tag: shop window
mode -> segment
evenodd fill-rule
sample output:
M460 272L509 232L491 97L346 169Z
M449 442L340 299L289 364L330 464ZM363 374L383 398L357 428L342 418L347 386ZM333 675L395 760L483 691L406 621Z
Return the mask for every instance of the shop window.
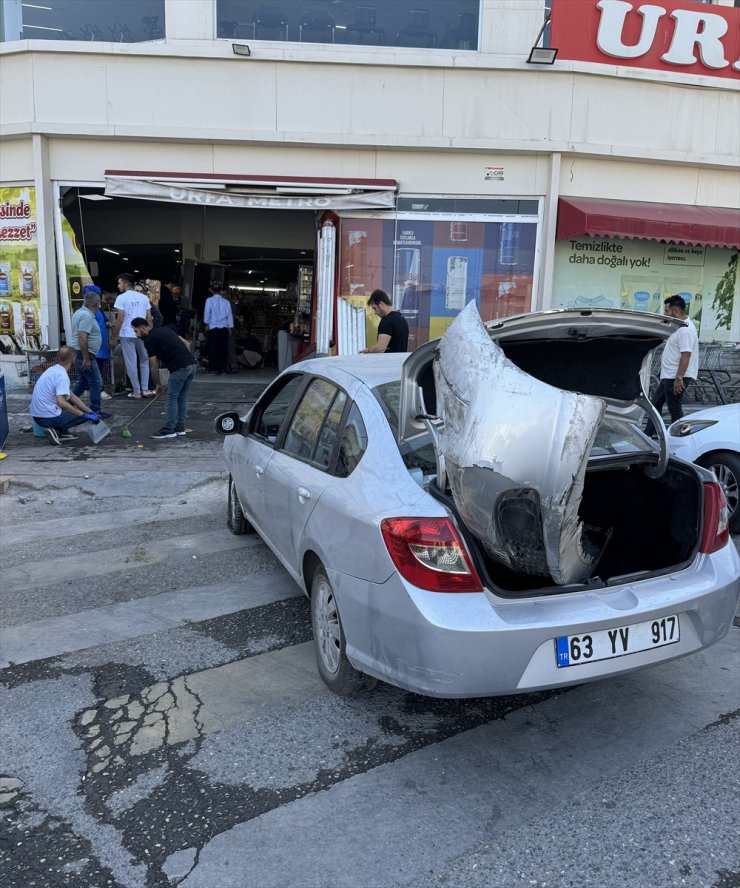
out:
M409 324L409 351L442 336L451 322L468 303L475 302L482 320L492 320L532 311L538 216L533 213L505 214L448 212L401 212L394 219L373 218L356 214L341 218L339 237L339 295L352 305L366 310L366 341L371 344L376 341L377 321L366 307L368 298L375 288L384 290ZM481 198L468 201L452 199L453 205L471 204L480 209L498 203ZM525 208L536 211L537 201L505 201L509 210ZM434 209L448 209L443 198ZM418 199L408 198L413 205Z
M226 39L276 40L292 42L448 49L477 51L481 0L363 0L217 0L217 36Z
M3 4L2 37L3 41L36 39L133 43L163 39L165 35L165 0L71 0L60 3L18 3L11 9L9 4Z

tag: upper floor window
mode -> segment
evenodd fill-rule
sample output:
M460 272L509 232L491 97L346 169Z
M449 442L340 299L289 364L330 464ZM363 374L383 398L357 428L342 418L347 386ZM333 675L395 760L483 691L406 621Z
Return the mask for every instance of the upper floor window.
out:
M0 0L0 29L4 41L37 39L135 43L165 38L165 0L35 0L31 3L24 0Z
M224 38L289 41L293 42L474 50L478 50L479 14L480 0L270 0L217 0L217 37Z

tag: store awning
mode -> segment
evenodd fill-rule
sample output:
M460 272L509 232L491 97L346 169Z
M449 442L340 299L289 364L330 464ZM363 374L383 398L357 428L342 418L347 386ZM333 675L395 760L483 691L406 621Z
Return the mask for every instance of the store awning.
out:
M395 180L349 179L321 179L313 177L290 177L171 173L136 171L108 170L106 174L105 194L109 196L151 200L199 206L256 209L291 209L316 211L350 209L394 209L397 184Z
M561 240L589 236L646 239L686 244L736 248L740 247L740 211L732 209L661 203L632 202L591 198L569 198L559 198L556 239Z

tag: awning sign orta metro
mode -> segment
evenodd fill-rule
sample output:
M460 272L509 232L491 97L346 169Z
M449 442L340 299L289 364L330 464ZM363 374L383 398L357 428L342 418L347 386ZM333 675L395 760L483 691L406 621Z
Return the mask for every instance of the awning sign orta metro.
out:
M248 185L233 183L216 185L206 180L197 183L176 181L162 182L151 179L143 179L106 176L105 194L112 197L134 198L175 203L186 205L254 209L310 210L314 211L362 209L393 209L395 205L395 190L358 190L328 186L322 191L320 185L314 188L291 186L280 189L259 191L250 189Z

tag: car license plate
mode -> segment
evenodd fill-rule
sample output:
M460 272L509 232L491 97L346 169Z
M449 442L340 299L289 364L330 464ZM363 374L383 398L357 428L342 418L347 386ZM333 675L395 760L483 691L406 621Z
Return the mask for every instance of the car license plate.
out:
M612 658L677 643L680 639L679 619L676 614L627 626L556 638L556 660L558 668L568 667Z

